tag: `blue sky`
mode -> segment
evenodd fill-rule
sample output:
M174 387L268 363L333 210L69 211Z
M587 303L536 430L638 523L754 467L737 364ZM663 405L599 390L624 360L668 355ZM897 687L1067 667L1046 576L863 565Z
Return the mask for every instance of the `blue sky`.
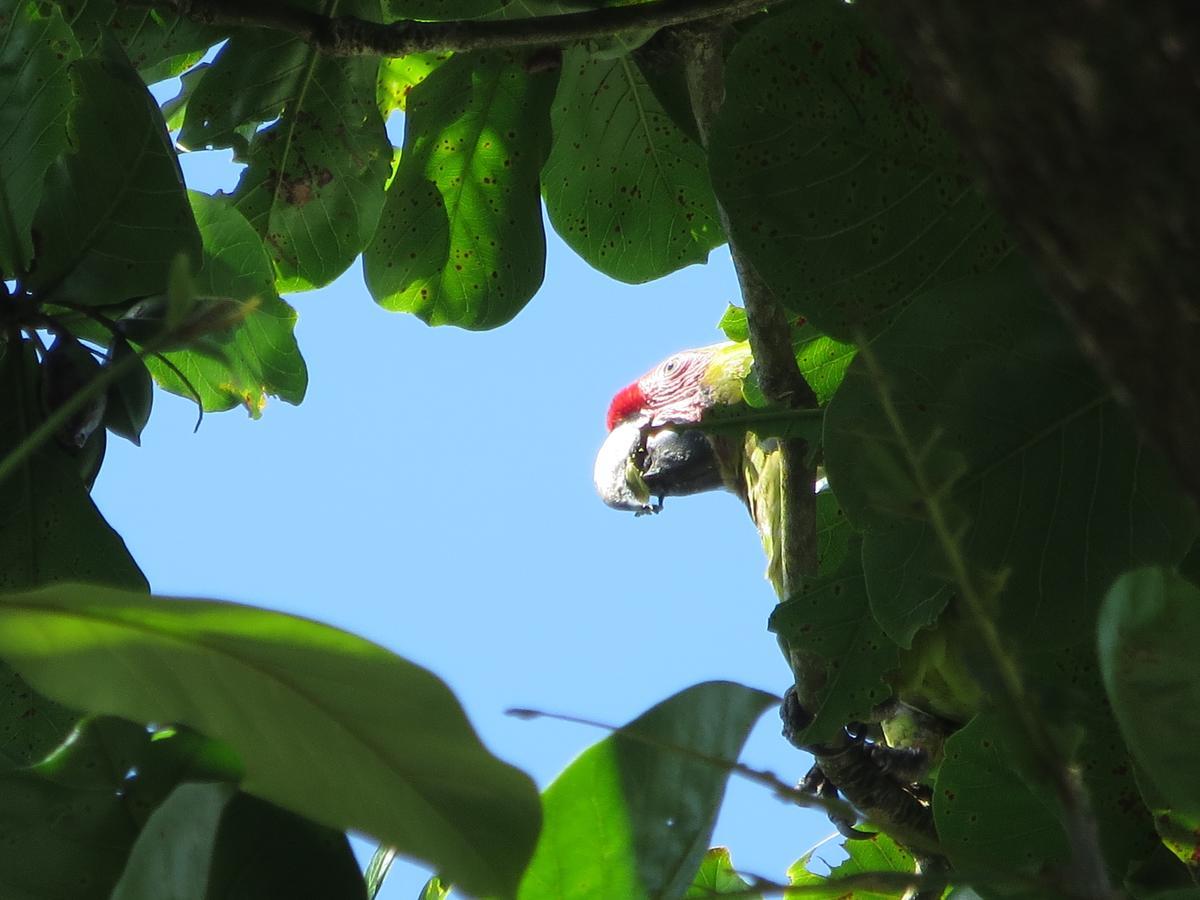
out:
M662 516L636 518L603 507L591 486L591 463L604 435L604 416L611 394L674 350L720 340L716 322L739 293L727 252L649 285L623 286L590 269L550 232L546 283L515 322L487 334L428 328L415 318L379 309L366 291L358 264L324 290L286 297L299 311L298 339L310 371L309 396L298 408L273 399L258 422L238 411L208 416L196 434L191 403L160 391L140 449L114 437L92 496L123 537L157 593L229 599L309 616L365 636L434 671L453 688L489 749L545 784L602 733L573 724L506 718L504 709L520 705L620 724L691 683L725 678L781 694L789 674L765 622L774 602L753 525L737 500L726 494L669 500ZM733 779L714 838L743 870L782 880L787 865L832 830L822 815L785 806L762 788ZM775 712L767 711L747 744L744 761L795 781L810 762L781 740ZM203 152L183 159L189 186L209 192L236 184L237 169L226 156ZM381 897L415 898L428 873L397 862Z

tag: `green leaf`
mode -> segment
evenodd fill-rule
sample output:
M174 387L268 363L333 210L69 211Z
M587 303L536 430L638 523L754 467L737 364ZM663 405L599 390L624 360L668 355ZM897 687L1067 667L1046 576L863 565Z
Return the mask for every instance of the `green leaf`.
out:
M112 900L138 900L149 897L160 897L172 900L204 900L208 895L208 879L221 817L229 800L236 792L236 787L228 784L181 784L154 813L132 848L122 876L112 892ZM260 838L273 836L264 833Z
M375 849L363 873L363 878L369 900L374 900L380 890L397 855L395 849L380 843Z
M418 53L396 58L386 58L381 61L376 90L376 102L385 120L391 112L406 109L409 95L414 88L422 82L452 55L447 52L441 53Z
M829 480L850 519L864 532L863 561L873 614L893 639L907 647L920 628L935 620L946 601L949 563L926 518L924 503L911 474L912 459L902 449L880 399L885 390L948 516L960 531L957 542L976 578L1004 574L996 620L1016 648L1049 650L1041 663L1058 666L1053 650L1074 644L1091 631L1102 595L1117 574L1137 564L1178 562L1195 538L1195 515L1157 453L1145 446L1079 352L1074 339L1022 267L1012 267L924 294L870 349L886 383L878 385L862 359L852 364L825 417L824 450ZM1056 667L1042 673L1046 685L1064 684Z
M827 404L840 385L856 353L856 347L851 343L845 343L821 334L809 325L804 325L792 339L798 367L821 404Z
M657 278L690 264L706 261L709 251L724 242L702 148L681 132L665 111L630 57L605 60L591 58L582 48L573 48L564 53L562 73L552 112L554 140L542 177L547 209L554 228L568 245L596 269L623 282L638 283Z
M70 120L71 150L49 168L45 192L34 223L38 251L27 286L51 298L58 296L76 303L102 305L163 291L171 261L180 254L198 258L201 241L185 195L182 177L158 107L135 72L116 60L80 59L70 65L72 89L77 98Z
M59 581L85 578L101 584L144 590L147 585L120 538L100 516L79 479L73 459L52 440L35 452L12 476L0 484L0 571L0 594ZM40 372L28 343L0 345L0 409L0 458L15 450L42 419L38 397Z
M1122 575L1109 590L1100 617L1098 632L1100 665L1105 687L1124 738L1141 769L1165 799L1167 806L1185 815L1200 816L1200 771L1196 766L1194 750L1200 740L1200 657L1196 656L1200 638L1200 588L1173 572L1161 568L1144 568Z
M31 226L42 196L44 174L68 144L67 123L74 99L67 69L80 53L73 34L56 7L42 8L30 3L6 4L7 31L0 52L0 192L0 271L8 278L23 275L29 268L34 253Z
M193 84L179 136L180 145L192 150L233 147L239 159L247 154L250 140L259 125L277 119L288 103L296 100L303 91L303 80L313 63L313 52L309 45L283 32L263 30L237 34L224 45L210 64L189 74L184 85Z
M762 20L737 42L726 67L727 95L710 140L711 172L738 246L788 309L807 317L824 333L848 341L860 330L869 336L880 332L918 293L961 276L994 267L1011 249L998 217L991 210L934 115L921 106L887 45L865 22L862 6L835 0L818 0L786 7Z
M161 106L161 110L168 132L175 132L180 130L184 122L191 99L210 67L209 63L202 63L192 68L181 76L180 88L176 96L164 102ZM187 146L181 141L177 142L182 146Z
M17 673L4 663L0 663L0 771L28 765L42 758L61 742L70 731L78 717L76 713L50 701L36 693Z
M392 151L373 97L379 61L371 57L337 58L327 56L301 41L268 33L236 35L223 50L191 99L183 130L206 109L214 115L214 104L229 104L230 93L213 94L214 86L228 83L235 96L245 92L236 114L221 120L225 126L244 116L279 119L255 132L245 153L248 164L235 191L235 205L259 234L276 268L276 287L282 291L305 290L327 284L343 272L371 240L383 204L385 183L391 171ZM225 53L236 63L221 64Z
M372 295L384 308L412 312L430 324L452 324L474 329L497 327L517 315L543 282L545 245L537 178L549 146L549 109L557 73L529 74L520 64L491 53L458 54L431 74L412 94L405 123L405 144L375 239L364 255L364 276Z
M703 858L731 766L755 721L776 697L729 682L710 682L690 687L646 712L624 728L584 752L546 790L543 796L545 822L536 852L521 883L520 898L572 898L677 896L685 891Z
M344 834L316 825L266 802L237 791L233 785L219 784L181 784L156 810L134 844L123 874L112 895L113 900L140 900L151 897L179 900L255 900L266 897L318 897L330 900L362 900L366 897L364 883Z
M1005 733L997 716L981 715L946 740L945 753L934 787L934 817L941 844L953 866L1030 874L1069 857L1068 841L1053 809L1053 796L1038 797L1025 785L1010 756L1012 736Z
M687 900L701 900L708 897L725 894L736 894L745 900L762 900L762 895L750 892L750 885L739 876L733 866L728 848L716 847L707 851L692 884L684 895Z
M65 5L78 40L87 48L92 48L106 38L113 39L120 44L136 69L143 70L147 84L170 77L186 68L185 63L225 37L221 29L157 9L141 7L116 0L77 0Z
M149 371L143 362L133 363L129 372L109 388L104 423L108 429L140 446L140 435L150 416L153 398L153 385ZM136 353L124 338L114 337L109 352L108 365L118 365Z
M39 689L62 702L139 721L183 722L229 745L244 761L243 789L330 827L359 829L396 847L401 853L431 862L470 892L511 894L533 848L539 820L536 792L527 776L493 758L482 746L450 691L432 674L364 640L326 626L274 612L209 601L173 601L86 585L60 585L40 591L8 596L0 607L0 653Z
M198 348L168 352L163 355L187 378L186 382L164 362L152 356L145 361L157 381L166 389L184 396L193 396L188 383L198 391L205 411L221 411L242 404L254 418L262 412L268 393L295 405L302 401L307 387L307 370L293 333L297 317L295 311L276 294L271 262L253 230L234 206L220 199L197 192L188 193L204 240L203 262L194 280L199 294L257 304L242 321L224 335L206 338Z
M729 304L718 325L729 341L742 342L749 340L749 329L744 308Z
M804 693L800 700L813 719L798 738L805 743L822 743L835 736L846 722L867 720L873 708L893 695L891 686L884 680L898 668L898 649L871 616L861 560L861 536L850 537L838 570L805 581L799 593L775 607L767 627L778 635L795 672L803 674Z
M433 876L427 881L422 890L418 900L443 900L450 895L451 885L445 883L437 876Z
M820 875L809 870L813 853L809 852L789 868L789 883L807 888L802 896L831 900L899 900L912 894L900 887L893 891L872 890L861 887L850 889L835 883L839 879L878 873L912 874L917 870L913 856L886 834L876 833L869 838L858 840L845 840L842 845L848 858L832 869L828 875ZM824 891L814 889L828 883L828 889Z
M140 828L181 777L212 779L237 778L237 771L211 742L185 732L150 732L142 726L110 717L86 720L57 751L36 766L0 775L5 802L0 808L0 895L13 900L107 900Z

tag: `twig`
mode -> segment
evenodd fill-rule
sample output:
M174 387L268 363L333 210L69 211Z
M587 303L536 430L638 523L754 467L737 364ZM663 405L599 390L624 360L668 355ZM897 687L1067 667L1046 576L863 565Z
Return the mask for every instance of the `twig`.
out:
M756 376L763 395L770 403L793 409L817 409L818 400L797 366L791 340L791 328L783 309L733 238L728 214L718 199L717 208L719 219L727 237L744 302ZM782 473L780 522L782 551L781 601L798 591L802 577L817 572L815 470L810 460L807 442L799 438L781 439ZM685 46L689 91L702 142L707 149L711 131L724 100L723 23L710 23L688 30Z
M751 782L767 788L781 799L803 807L820 809L830 815L858 818L858 812L847 803L839 799L818 796L789 784L770 771L756 769L734 760L708 754L688 747L657 739L634 730L580 717L525 708L509 708L505 713L522 719L545 718L602 729L625 738L675 753L737 775Z
M177 14L204 24L219 26L260 27L291 33L331 56L367 55L397 57L415 53L499 49L570 44L635 29L654 29L694 22L717 16L744 18L780 0L659 0L653 3L605 7L578 13L520 19L431 22L404 21L382 24L350 16L328 16L308 11L278 0L129 0L134 3Z
M1024 732L1043 777L1053 785L1071 848L1074 873L1071 881L1077 886L1078 896L1100 900L1114 896L1099 839L1098 828L1086 790L1078 774L1060 758L1053 738L1044 725L1027 691L1017 662L1007 650L996 626L988 612L984 596L976 584L948 512L941 501L945 487L933 483L921 461L924 454L915 444L893 400L886 376L868 342L861 338L855 341L877 392L880 404L908 465L929 522L951 571L952 578L989 661L998 674L1004 700Z

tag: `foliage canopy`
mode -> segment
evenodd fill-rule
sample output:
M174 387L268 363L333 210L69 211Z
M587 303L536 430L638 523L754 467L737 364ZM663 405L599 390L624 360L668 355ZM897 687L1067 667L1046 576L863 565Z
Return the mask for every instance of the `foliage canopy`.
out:
M770 618L787 656L804 659L817 705L796 740L820 746L873 716L917 666L947 675L948 735L922 780L936 845L906 848L883 817L847 844L848 860L826 877L797 862L788 878L808 896L1027 896L1196 897L1200 789L1191 752L1200 736L1196 501L1174 445L1146 420L1139 384L1094 363L1086 317L1060 315L1061 273L1030 245L1020 207L998 208L980 174L1005 198L1007 183L912 85L911 52L878 2L661 0L639 3L478 0L250 3L0 0L0 701L0 893L7 897L140 898L167 885L181 898L314 890L329 898L375 896L387 863L359 875L343 833L355 828L428 865L465 894L508 897L701 897L783 887L741 879L726 850L708 848L713 821L743 740L772 697L731 683L700 684L668 699L582 755L539 797L530 778L486 752L454 696L434 675L362 639L307 620L227 603L157 597L88 496L111 434L138 442L157 385L214 412L241 406L257 418L268 395L300 404L308 382L287 295L326 285L359 259L375 302L435 324L490 330L516 317L543 282L544 216L582 259L611 278L640 283L699 262L727 239L742 275L747 310L731 309L721 323L731 340L749 340L760 363L746 398L764 434L788 418L771 386L769 339L781 340L809 388L820 424L800 434L829 477L816 509L814 563ZM176 156L204 148L231 148L244 169L232 194L187 191ZM395 111L405 115L404 146L392 147L383 123ZM146 85L178 78L178 96L159 106ZM247 875L238 850L253 840L261 857ZM801 804L824 802L774 783Z

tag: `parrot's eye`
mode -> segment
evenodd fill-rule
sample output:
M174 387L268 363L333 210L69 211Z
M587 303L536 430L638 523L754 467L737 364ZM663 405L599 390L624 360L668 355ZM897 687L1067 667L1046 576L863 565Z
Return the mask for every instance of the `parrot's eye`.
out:
M678 360L669 360L664 366L663 370L665 375L670 375L674 373L678 367Z

